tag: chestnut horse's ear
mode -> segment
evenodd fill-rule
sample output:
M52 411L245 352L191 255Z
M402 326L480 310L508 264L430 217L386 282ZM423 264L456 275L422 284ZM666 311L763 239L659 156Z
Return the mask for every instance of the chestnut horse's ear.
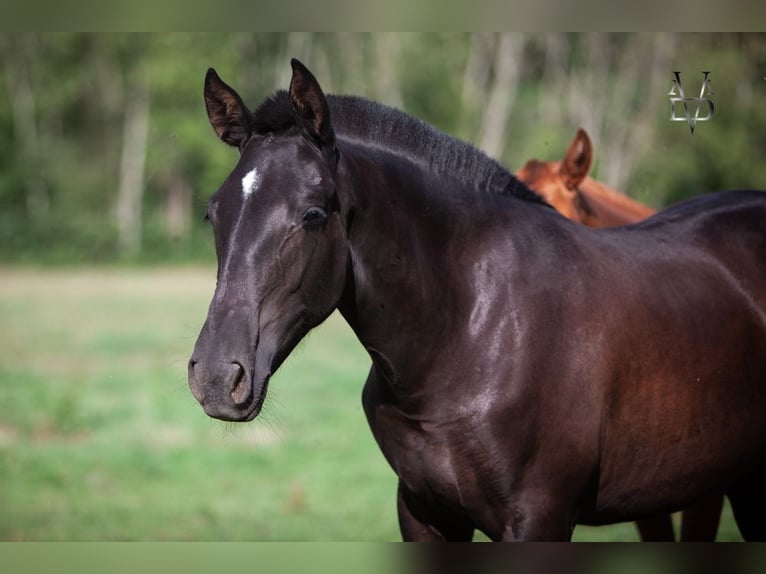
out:
M311 139L323 149L334 147L334 133L331 126L329 108L324 94L315 77L301 62L293 58L291 62L293 73L289 88L289 98L297 123Z
M209 68L205 77L204 98L209 120L213 128L220 139L229 145L240 148L246 143L252 132L252 125L251 114L238 94L232 88L222 81L213 68Z
M563 175L565 184L568 189L572 190L576 189L581 182L588 174L592 164L593 158L593 150L591 141L588 135L584 130L580 128L570 145L560 168Z

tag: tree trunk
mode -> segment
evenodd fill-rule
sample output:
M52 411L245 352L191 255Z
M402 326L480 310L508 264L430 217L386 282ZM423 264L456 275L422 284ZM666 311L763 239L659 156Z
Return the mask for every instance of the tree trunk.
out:
M375 72L374 77L376 92L376 98L390 106L403 109L403 100L398 76L400 48L400 35L393 33L376 33L374 37L375 59Z
M461 118L461 134L470 139L476 136L476 124L480 111L484 106L491 64L494 39L492 33L479 32L470 34L470 46L463 77L461 96L462 109Z
M494 63L494 78L483 121L479 142L479 146L488 154L500 160L505 146L505 136L507 123L512 109L516 94L518 82L519 68L518 62L524 47L524 39L521 33L503 33L497 45Z
M167 190L165 209L165 219L166 231L170 239L186 241L189 237L190 231L190 223L192 215L192 189L187 180L180 173L170 181Z
M50 203L49 194L44 177L44 160L41 149L37 116L36 97L30 75L30 65L35 60L36 42L37 38L31 34L10 36L4 43L4 68L11 105L15 145L18 160L26 189L25 200L28 216L32 220L43 217L49 212Z
M669 90L671 64L675 43L672 35L666 33L648 37L636 36L625 47L624 57L618 66L619 74L610 106L614 119L609 122L613 129L604 131L603 149L610 151L601 165L600 176L608 184L616 189L627 190L636 165L648 149L654 135L655 123L650 120L660 114L660 105L668 105L668 99L660 97ZM644 97L632 106L625 106L623 102L630 101L634 93L643 93Z
M150 91L149 79L147 70L139 68L135 76L132 89L127 101L124 119L123 140L116 211L119 247L123 256L131 256L137 254L141 247L142 219L142 203L144 191L144 177L149 125Z
M570 47L568 39L564 33L547 33L544 38L545 48L545 61L541 79L542 92L543 96L538 99L538 112L541 122L550 125L561 125L564 121L561 94L566 94L568 89L567 64L568 52Z

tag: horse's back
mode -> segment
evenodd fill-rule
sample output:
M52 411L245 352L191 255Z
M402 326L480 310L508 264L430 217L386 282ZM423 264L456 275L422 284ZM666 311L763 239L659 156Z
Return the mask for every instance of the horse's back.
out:
M673 206L634 226L640 241L645 235L648 243L661 242L663 248L674 250L680 259L686 256L693 259L710 258L710 263L724 267L732 277L744 282L742 286L753 296L760 300L757 294L762 292L766 297L766 192L750 190L733 190L696 197Z
M680 204L634 226L606 236L624 247L633 265L629 272L632 284L613 279L614 294L608 312L611 337L605 351L614 358L605 377L605 410L602 451L608 454L602 461L597 509L606 516L617 508L645 508L648 500L678 501L679 492L703 494L706 490L723 489L746 470L766 457L766 226L766 192L732 191L701 197Z
M715 222L719 225L731 225L735 227L749 226L752 222L759 223L766 223L758 220L758 215L766 214L766 192L754 190L741 189L725 191L697 196L677 203L658 212L653 216L635 224L634 227L639 228L653 229L669 225L679 225L683 226L696 225L701 222ZM766 224L761 230L766 233Z

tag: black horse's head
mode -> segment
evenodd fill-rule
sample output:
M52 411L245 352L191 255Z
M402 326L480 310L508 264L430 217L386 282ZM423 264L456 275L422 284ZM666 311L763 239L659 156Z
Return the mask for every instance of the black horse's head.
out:
M236 92L222 81L212 69L206 74L204 94L209 120L220 139L241 150L238 164L209 202L207 217L213 225L218 263L218 279L215 293L189 363L189 383L193 394L210 417L239 421L252 420L261 410L270 376L309 330L323 321L337 305L345 283L348 249L337 196L337 153L327 102L315 78L300 62L292 60L293 74L281 116L278 110L250 112Z

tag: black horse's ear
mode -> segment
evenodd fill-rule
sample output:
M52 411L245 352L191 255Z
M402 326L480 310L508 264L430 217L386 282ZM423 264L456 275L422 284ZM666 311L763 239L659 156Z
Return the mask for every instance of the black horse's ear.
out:
M308 135L322 148L334 146L334 134L330 121L329 108L324 94L315 77L301 62L293 58L291 62L293 73L289 88L289 96L292 109L299 124Z
M204 98L209 120L213 128L220 139L231 146L240 147L248 140L252 132L252 125L251 114L238 94L232 88L222 81L213 68L209 68L205 77Z

